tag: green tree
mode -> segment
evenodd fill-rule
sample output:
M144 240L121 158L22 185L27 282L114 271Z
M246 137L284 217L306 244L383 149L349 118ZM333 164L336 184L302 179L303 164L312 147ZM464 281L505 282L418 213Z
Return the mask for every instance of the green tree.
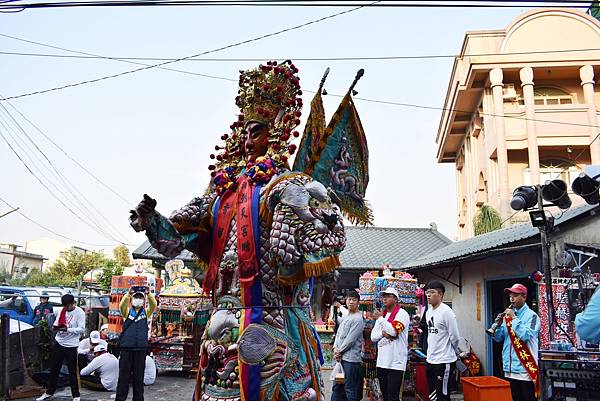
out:
M490 232L501 228L502 222L501 216L494 208L488 205L483 204L475 216L473 220L474 227L474 231L475 235L478 235Z
M102 288L109 291L111 287L112 277L122 275L124 268L115 260L107 260L105 264L102 268L101 273L97 277L97 282Z
M125 267L127 267L131 265L131 261L130 257L129 250L125 245L119 245L113 249L113 253L114 257L120 266Z
M63 277L70 280L75 281L81 280L85 274L96 268L104 266L108 260L101 252L90 252L83 254L71 251L64 259L59 259L50 266L48 273L53 276L59 277Z

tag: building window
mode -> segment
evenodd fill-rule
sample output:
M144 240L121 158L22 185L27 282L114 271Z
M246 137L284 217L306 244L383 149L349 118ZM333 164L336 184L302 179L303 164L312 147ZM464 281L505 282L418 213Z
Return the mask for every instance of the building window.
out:
M535 87L534 92L534 105L560 105L573 104L573 97L569 94L560 89L553 87ZM524 99L520 97L519 102L520 105L524 105Z
M568 186L570 188L573 182L578 176L581 171L577 166L575 166L569 161L557 159L546 160L540 161L540 184L544 184L546 181L558 179L563 180ZM524 185L532 185L530 169L529 167L524 170Z

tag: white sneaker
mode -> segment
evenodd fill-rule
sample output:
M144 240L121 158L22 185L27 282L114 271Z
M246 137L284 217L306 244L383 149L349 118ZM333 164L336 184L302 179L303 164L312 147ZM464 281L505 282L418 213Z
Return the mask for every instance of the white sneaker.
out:
M41 397L36 398L36 401L40 401L47 400L55 396L45 393L40 396Z
M80 401L80 397L73 397L73 400L71 401Z

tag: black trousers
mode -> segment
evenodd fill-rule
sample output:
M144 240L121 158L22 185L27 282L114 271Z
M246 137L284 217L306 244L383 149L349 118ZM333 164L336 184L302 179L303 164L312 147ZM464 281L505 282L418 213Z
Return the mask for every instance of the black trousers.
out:
M115 401L125 401L127 398L129 389L130 379L133 381L133 401L144 401L144 377L146 350L137 350L133 351L124 349L120 349L119 368L119 376Z
M69 381L72 397L80 397L79 384L79 374L77 352L77 347L64 347L55 342L50 354L50 372L47 390L46 391L47 394L53 395L56 390L59 373L64 361L67 366L69 374Z
M402 388L403 381L404 375L404 371L377 367L377 376L379 381L380 387L384 401L399 401L400 397L400 392Z
M432 401L450 401L450 392L453 388L455 371L456 369L456 364L454 361L453 363L435 364L426 363L426 374L428 383L429 399Z
M512 379L506 379L510 384L511 392L513 401L537 401L537 398L535 396L535 389L533 381L528 381Z

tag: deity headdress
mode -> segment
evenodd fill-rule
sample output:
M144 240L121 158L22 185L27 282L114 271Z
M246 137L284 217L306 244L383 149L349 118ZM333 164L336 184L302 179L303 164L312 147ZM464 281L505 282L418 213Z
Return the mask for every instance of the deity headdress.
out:
M231 133L222 135L223 145L214 147L220 154L210 156L217 161L214 165L208 166L215 176L219 170L228 169L234 171L246 166L243 153L243 144L245 140L245 126L251 122L257 122L268 127L269 133L269 145L266 156L271 158L278 163L286 164L290 155L296 151L296 145L290 143L292 139L301 136L295 129L300 124L301 110L303 103L301 98L302 92L297 74L299 70L295 66L289 59L281 63L274 61L269 61L255 69L240 71L239 88L236 103L240 110L237 120L230 125Z

